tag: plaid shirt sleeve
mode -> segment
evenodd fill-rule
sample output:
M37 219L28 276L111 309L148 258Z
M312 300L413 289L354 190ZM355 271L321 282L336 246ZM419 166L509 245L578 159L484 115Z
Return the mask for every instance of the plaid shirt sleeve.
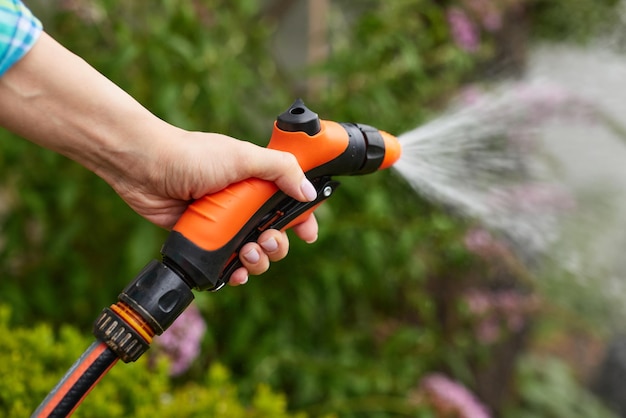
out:
M0 77L30 50L38 38L42 31L42 24L20 0L0 0Z

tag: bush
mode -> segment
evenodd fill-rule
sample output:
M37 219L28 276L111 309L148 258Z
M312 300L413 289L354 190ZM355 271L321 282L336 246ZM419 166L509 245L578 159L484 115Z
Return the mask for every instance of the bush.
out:
M275 393L265 385L258 386L249 404L244 404L239 400L237 390L226 368L218 364L212 365L197 382L189 382L177 385L170 380L166 361L149 362L149 356L145 356L136 363L128 364L119 363L104 377L79 407L74 416L95 418L102 417L154 417L157 410L159 416L169 417L280 418L305 418L304 414L287 413L285 397ZM9 308L0 305L0 372L3 377L0 382L0 415L14 417L29 416L81 353L92 341L71 327L65 326L56 334L47 325L41 325L31 328L9 327Z
M530 3L533 5L534 34L537 38L560 42L565 41L575 42L588 41L596 36L606 34L618 21L618 14L615 9L619 6L619 0L562 0L558 1L548 0L534 0Z
M574 378L572 371L567 364L560 360L555 358L526 355L517 364L518 400L514 408L506 412L506 417L517 418L545 417L550 418L584 417L607 418L616 418L614 414L606 407Z

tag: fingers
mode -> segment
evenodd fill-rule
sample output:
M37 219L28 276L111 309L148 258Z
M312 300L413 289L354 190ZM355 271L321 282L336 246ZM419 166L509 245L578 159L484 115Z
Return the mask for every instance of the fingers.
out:
M287 255L289 248L289 241L286 233L273 229L268 229L262 233L256 243L251 242L244 245L241 250L239 256L243 266L234 272L229 280L229 284L234 286L246 283L248 278L248 274L259 275L268 270L271 261L278 261Z
M311 214L305 221L297 225L292 228L293 230L299 238L308 243L312 243L316 241L318 236L318 224L315 215Z
M247 243L242 248L239 256L243 266L235 271L231 276L229 280L229 285L234 286L245 284L248 280L248 274L259 275L269 270L270 262L278 261L282 259L287 255L289 248L289 241L286 233L273 229L268 229L261 234L257 243ZM305 221L297 225L292 228L298 237L308 243L312 243L316 241L318 234L318 225L315 217L312 213Z
M238 167L243 168L235 171L238 178L248 178L253 177L274 182L276 186L288 195L300 201L314 201L317 197L317 191L306 177L295 156L287 152L264 148L248 143L238 142L239 146L247 151L238 154ZM286 256L289 248L289 243L286 233L271 229L262 233L257 243L246 243L238 254L243 265L230 276L229 284L234 285L245 284L248 279L248 274L259 275L267 271L272 261L278 261ZM312 214L304 222L292 228L297 236L309 244L317 240L318 228L316 218Z

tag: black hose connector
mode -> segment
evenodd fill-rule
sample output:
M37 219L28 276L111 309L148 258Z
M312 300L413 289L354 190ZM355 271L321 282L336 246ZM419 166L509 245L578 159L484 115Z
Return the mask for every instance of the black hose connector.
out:
M152 260L118 296L119 303L110 308L105 308L94 323L93 333L99 340L103 342L126 363L135 361L148 350L153 334L161 335L187 307L195 297L189 286L176 272L157 260ZM126 306L133 315L123 311L119 306Z
M190 287L175 270L156 260L152 260L121 293L118 297L120 301L125 303L143 317L157 335L162 334L187 307L193 301L194 297Z

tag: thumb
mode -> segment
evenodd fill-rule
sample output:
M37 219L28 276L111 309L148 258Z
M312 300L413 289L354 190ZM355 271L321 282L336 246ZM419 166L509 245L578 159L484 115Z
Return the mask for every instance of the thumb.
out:
M317 191L311 183L306 177L295 156L288 152L259 147L258 146L257 155L250 161L254 161L248 167L250 176L274 182L280 189L288 195L300 201L314 201L317 197Z

